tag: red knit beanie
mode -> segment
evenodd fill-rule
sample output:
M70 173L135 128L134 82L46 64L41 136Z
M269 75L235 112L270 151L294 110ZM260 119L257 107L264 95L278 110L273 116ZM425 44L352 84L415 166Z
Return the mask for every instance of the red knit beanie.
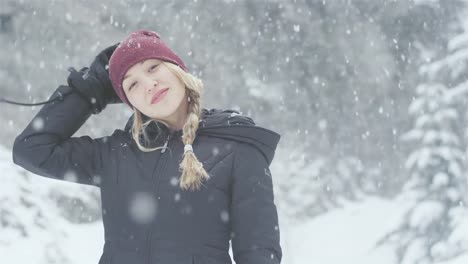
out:
M175 64L187 72L185 64L160 38L159 34L153 31L145 30L139 30L132 33L123 41L117 46L110 59L109 64L109 76L116 94L120 97L121 101L132 107L126 96L122 86L124 77L128 69L138 62L148 59L158 59Z

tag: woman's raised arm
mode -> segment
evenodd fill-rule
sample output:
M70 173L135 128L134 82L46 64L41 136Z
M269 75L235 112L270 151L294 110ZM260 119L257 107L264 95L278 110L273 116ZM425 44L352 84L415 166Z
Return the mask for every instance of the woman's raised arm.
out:
M93 139L88 136L77 137L73 138L71 137L84 123L89 118L92 113L88 103L68 86L59 86L52 95L50 99L57 98L58 100L44 106L27 126L21 134L16 137L13 147L13 162L27 170L39 175L51 178L77 182L90 185L99 185L99 177L102 167L102 150L106 145L106 138ZM58 99L63 96L62 100Z
M13 162L27 170L39 175L51 178L98 186L101 181L100 176L102 172L104 156L109 150L108 137L93 139L88 136L71 137L93 113L97 114L103 110L108 103L117 103L121 102L114 93L109 78L106 66L117 43L100 52L89 68L85 67L78 71L72 69L68 79L68 86L64 85L59 86L50 97L53 101L43 106L21 134L16 137L13 147Z

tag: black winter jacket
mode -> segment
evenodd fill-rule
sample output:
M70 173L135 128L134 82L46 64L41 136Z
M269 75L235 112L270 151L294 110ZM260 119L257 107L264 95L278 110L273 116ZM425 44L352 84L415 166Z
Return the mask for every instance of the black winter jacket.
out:
M102 209L105 243L99 264L212 264L231 263L229 255L229 243L231 239L234 260L238 264L265 264L280 263L282 256L277 210L275 205L271 174L269 168L281 135L256 125L252 119L232 110L204 109L196 139L193 144L193 151L211 177L199 191L183 191L176 182L180 175L179 167L184 147L181 138L182 130L171 132L161 123L162 131L150 125L146 132L154 139L148 147L167 145L168 149L146 152L139 150L130 134L132 117L123 129L116 129L112 135L94 139L87 136L71 137L91 115L89 105L74 92L61 99L44 106L25 129L15 140L13 148L13 159L14 163L33 173L50 178L97 186L101 190ZM59 92L69 92L69 86L59 86L50 98L55 98Z

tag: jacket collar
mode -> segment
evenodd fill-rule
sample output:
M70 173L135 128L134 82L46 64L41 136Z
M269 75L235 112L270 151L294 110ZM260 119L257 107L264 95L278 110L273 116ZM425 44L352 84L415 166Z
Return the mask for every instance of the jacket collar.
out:
M252 118L241 114L235 110L223 110L214 108L210 109L203 108L198 130L196 135L204 135L231 140L251 144L261 151L270 165L272 162L278 142L279 142L281 135L271 130L256 125ZM157 121L154 121L144 130L150 140L150 142L144 146L151 147L155 147L163 145L166 138L176 136L182 136L182 130L171 132L164 124ZM133 114L127 122L124 131L131 136L131 129L133 122ZM149 120L145 116L144 121Z

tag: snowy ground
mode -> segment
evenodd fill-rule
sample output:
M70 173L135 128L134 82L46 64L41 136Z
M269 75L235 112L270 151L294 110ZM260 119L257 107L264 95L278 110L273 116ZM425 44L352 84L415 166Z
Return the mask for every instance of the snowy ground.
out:
M11 152L0 147L0 169L3 173L0 188L0 216L11 224L2 225L2 234L0 238L0 255L3 263L54 263L52 262L77 264L90 263L98 263L103 243L103 228L101 222L90 224L71 224L61 217L58 210L48 200L47 191L51 185L60 188L75 188L69 184L34 176L28 178L26 174L11 162ZM385 200L378 198L368 197L361 203L348 203L344 208L334 210L309 222L300 224L289 222L285 218L280 218L281 234L283 253L283 264L307 264L311 263L330 264L358 263L363 264L394 264L395 260L391 247L374 248L375 242L395 225L406 209L404 201L394 200ZM468 264L468 253L459 258L442 264ZM21 201L25 199L40 201L37 206L28 207ZM18 228L13 228L15 222L17 226L23 225L27 236L22 237ZM38 216L38 211L42 211L42 216ZM468 236L468 232L461 234Z
M350 203L342 209L338 209L317 218L312 221L298 225L289 225L283 233L285 241L284 264L305 264L309 263L332 264L345 264L349 263L370 264L395 264L395 257L391 247L387 246L375 248L375 243L387 232L393 228L403 214L406 206L404 200L386 200L371 197L360 203ZM440 264L468 264L468 253L456 259ZM466 227L459 232L468 237L468 231Z

